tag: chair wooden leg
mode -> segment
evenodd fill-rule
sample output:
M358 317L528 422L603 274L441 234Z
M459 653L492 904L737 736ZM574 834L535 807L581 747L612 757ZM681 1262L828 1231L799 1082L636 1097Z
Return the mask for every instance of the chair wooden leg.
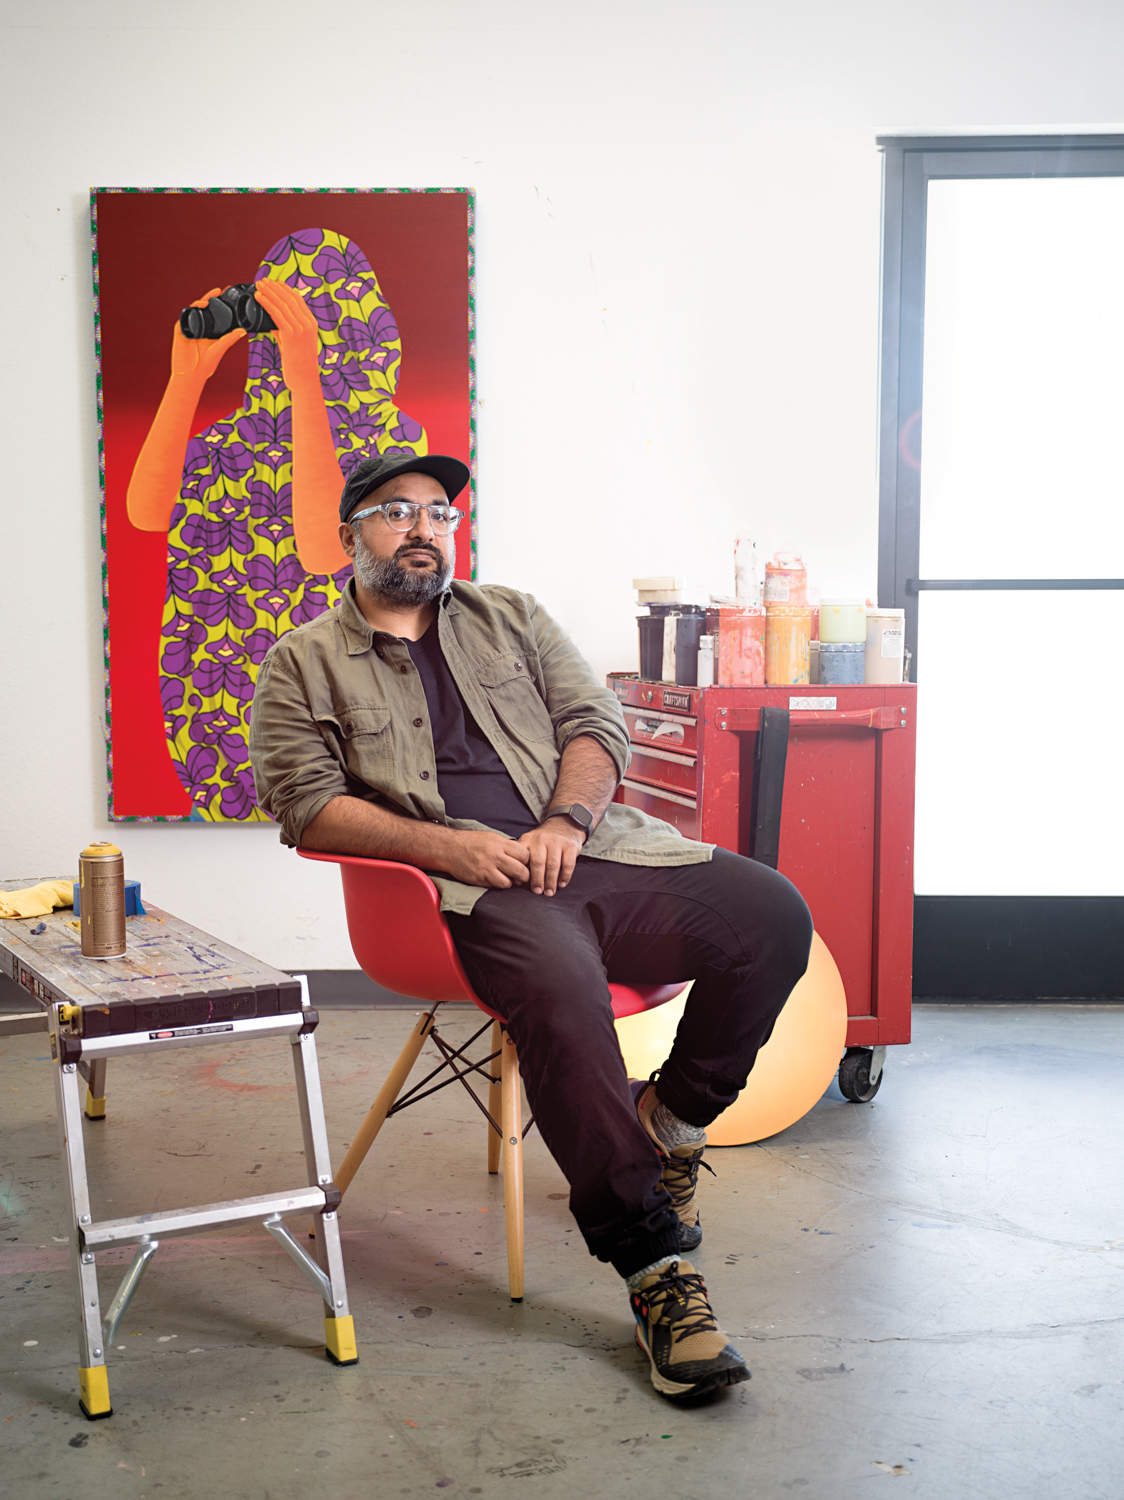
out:
M501 1073L501 1122L503 1133L503 1168L510 1297L514 1301L522 1301L524 1290L524 1216L521 1088L516 1046L505 1030L502 1034Z
M435 1024L434 1017L428 1013L419 1019L345 1156L344 1160L334 1174L334 1183L344 1193L377 1136L413 1067L428 1036Z
M490 1114L499 1124L501 1117L500 1100L502 1096L501 1065L501 1056L495 1055L490 1065L491 1083L488 1093L487 1106ZM488 1128L487 1151L488 1173L495 1175L499 1172L502 1137L489 1122ZM493 1024L490 1051L494 1054L501 1054L503 1045L503 1034L501 1024L497 1019Z

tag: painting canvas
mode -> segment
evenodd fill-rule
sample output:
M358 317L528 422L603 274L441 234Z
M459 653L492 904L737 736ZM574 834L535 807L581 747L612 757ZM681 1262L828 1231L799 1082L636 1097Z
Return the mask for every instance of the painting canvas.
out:
M351 572L336 535L339 490L354 464L376 453L449 453L468 464L474 481L456 503L471 514L457 534L456 576L474 577L476 524L474 386L473 197L467 189L368 190L98 189L91 193L103 546L110 818L115 821L261 822L246 750L257 667L279 636L335 606Z

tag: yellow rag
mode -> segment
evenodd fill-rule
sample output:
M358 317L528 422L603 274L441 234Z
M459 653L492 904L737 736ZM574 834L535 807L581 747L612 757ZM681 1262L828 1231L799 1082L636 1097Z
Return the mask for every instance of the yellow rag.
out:
M73 905L73 880L60 879L45 881L35 886L12 892L0 891L0 917L11 918L25 918L50 914L55 907L69 907Z

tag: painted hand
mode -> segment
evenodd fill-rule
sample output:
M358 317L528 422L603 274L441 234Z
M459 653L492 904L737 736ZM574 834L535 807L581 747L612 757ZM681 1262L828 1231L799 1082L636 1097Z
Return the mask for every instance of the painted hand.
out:
M214 372L226 351L232 344L245 337L245 329L238 328L216 340L206 339L187 339L183 336L177 319L173 332L172 357L172 375L205 382ZM189 305L203 308L211 298L219 295L223 288L215 287Z
M320 392L319 354L319 324L298 290L283 282L266 279L255 283L255 297L268 312L276 326L276 335L280 349L283 375L290 391L309 390Z

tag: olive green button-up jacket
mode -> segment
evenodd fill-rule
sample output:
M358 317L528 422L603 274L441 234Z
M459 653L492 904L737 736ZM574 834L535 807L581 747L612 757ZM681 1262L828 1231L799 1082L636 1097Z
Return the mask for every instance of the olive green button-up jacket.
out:
M434 747L424 690L405 641L373 629L358 611L351 581L336 608L283 636L261 665L253 701L249 747L260 803L280 823L282 843L297 846L306 827L335 796L358 797L406 816L469 830L484 830L485 824L447 817L438 789ZM616 696L599 684L571 640L533 597L496 585L477 586L457 580L441 598L436 619L441 648L464 702L505 766L533 815L541 818L554 794L562 750L575 735L591 735L605 748L623 777L630 755L626 725ZM614 802L582 849L583 855L627 864L673 866L709 861L712 847L684 839L673 826ZM484 889L435 874L444 910L468 914Z

